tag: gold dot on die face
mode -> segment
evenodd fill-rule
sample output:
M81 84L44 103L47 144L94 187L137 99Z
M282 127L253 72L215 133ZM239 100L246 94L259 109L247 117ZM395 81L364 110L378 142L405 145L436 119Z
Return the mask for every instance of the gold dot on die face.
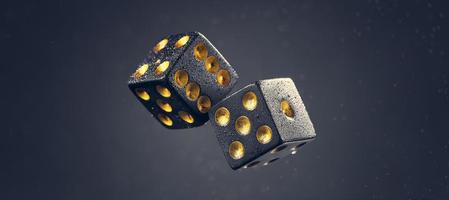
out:
M194 120L193 116L188 113L184 111L179 111L178 114L182 120L190 124L191 124L195 121Z
M200 88L198 84L194 82L191 82L187 84L185 90L187 99L191 101L195 101L199 96L200 92Z
M175 43L175 48L178 48L176 49L180 48L185 45L188 41L190 37L187 35L182 37Z
M146 64L143 64L140 66L139 67L135 72L133 75L135 79L139 79L141 77L145 74L149 67L149 64L145 63Z
M258 128L256 133L256 137L259 143L264 144L265 144L269 143L272 139L272 130L269 126L265 125L263 125Z
M235 160L241 159L244 155L245 153L245 149L243 144L239 141L233 141L229 146L229 147L228 151L230 156Z
M293 120L293 119L295 115L295 114L293 109L288 101L284 99L285 100L282 100L280 105L281 109L281 110L286 117L291 120Z
M229 72L229 71L222 69L224 70L220 70L217 74L217 83L222 86L228 86L231 81L231 76Z
M164 48L165 48L169 40L168 39L164 39L162 40L154 46L153 50L156 54L157 53Z
M172 126L173 124L173 122L171 118L163 114L158 114L158 118L161 122L162 123L167 126Z
M220 64L218 60L215 56L211 56L207 58L205 64L205 69L209 72L214 74L217 73L220 68Z
M170 104L161 100L158 99L156 102L156 103L160 108L166 112L172 112L173 109L172 108Z
M158 85L156 87L157 92L163 97L166 97L167 98L171 96L171 93L169 89L165 87Z
M204 43L201 43L197 44L194 48L194 57L199 61L203 61L207 58L208 54L208 51Z
M241 135L248 135L250 133L251 127L251 123L249 118L245 116L239 116L235 122L235 130Z
M178 87L182 88L188 83L189 77L188 73L184 70L177 70L174 75L174 79L175 83Z
M230 113L228 109L224 107L221 107L215 111L215 122L220 126L225 126L229 123L230 119Z
M250 91L246 93L245 94L242 98L242 102L243 106L246 110L252 111L253 110L257 107L257 103L258 103L257 97L255 93L251 91Z
M207 113L211 107L212 102L211 101L209 97L207 96L200 96L198 99L197 103L197 107L200 112L203 113Z
M155 70L155 74L158 76L163 74L168 68L170 64L170 62L169 61L165 61L163 62L157 66Z
M141 98L143 100L148 101L150 100L150 96L148 92L143 89L139 88L135 90L135 92L139 98Z

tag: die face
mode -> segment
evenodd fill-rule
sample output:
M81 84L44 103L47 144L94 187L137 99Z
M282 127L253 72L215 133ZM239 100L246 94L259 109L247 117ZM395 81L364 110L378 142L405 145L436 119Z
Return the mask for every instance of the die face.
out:
M170 74L168 79L183 99L197 114L207 116L207 113L211 107L225 97L232 90L238 78L237 74L233 68L212 44L202 35L202 34L195 32L196 36L186 48L185 52L180 57ZM187 82L180 81L179 74L180 72L187 74ZM205 101L207 105L202 105Z
M303 102L293 81L289 78L280 78L276 79L271 79L258 81L257 84L259 86L268 108L283 142L302 141L306 141L315 138L316 134L312 123L306 110Z
M156 80L154 81L141 82L137 84L129 85L130 89L144 106L164 127L171 129L179 129L199 126L205 123L209 119L206 117L193 115L194 111L176 94L171 86L166 80Z
M141 82L149 81L166 79L168 73L172 70L179 58L190 44L197 36L197 34L193 32L188 33L184 33L173 35L168 36L163 38L155 44L155 45L149 52L142 63L138 67L136 71L132 74L129 80L129 84L133 84Z
M265 103L261 92L255 84L251 84L228 97L213 107L209 113L209 117L215 130L218 141L231 168L237 169L246 165L275 148L281 144L281 139L276 129L274 122L271 117L270 112ZM225 112L223 108L226 108L229 114L227 119ZM245 121L250 123L249 129ZM254 102L254 95L256 99Z

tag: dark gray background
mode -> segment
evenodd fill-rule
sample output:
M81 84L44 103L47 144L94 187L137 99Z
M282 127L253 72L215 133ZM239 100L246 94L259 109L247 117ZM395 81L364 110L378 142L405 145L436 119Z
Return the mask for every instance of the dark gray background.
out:
M0 8L1 87L0 182L0 199L118 199L388 199L449 199L449 21L449 7L445 1L304 1L230 2L211 0L200 2L175 1L101 2L62 1L51 2L31 1L2 1ZM194 129L171 131L160 126L128 90L126 81L147 52L163 35L198 30L206 35L241 75L238 88L262 78L290 77L296 82L317 131L318 139L307 145L294 157L254 170L232 171L225 161L210 125Z

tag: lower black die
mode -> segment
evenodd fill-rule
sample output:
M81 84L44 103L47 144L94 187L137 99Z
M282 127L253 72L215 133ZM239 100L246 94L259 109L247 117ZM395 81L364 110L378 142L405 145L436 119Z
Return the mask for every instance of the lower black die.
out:
M307 142L314 139L316 135L311 121L300 96L292 80L288 78L281 78L277 79L262 80L247 86L221 101L214 106L209 113L209 118L215 120L210 120L216 131L217 137L227 160L232 169L245 168L263 165L267 165L285 156L295 154L298 148Z

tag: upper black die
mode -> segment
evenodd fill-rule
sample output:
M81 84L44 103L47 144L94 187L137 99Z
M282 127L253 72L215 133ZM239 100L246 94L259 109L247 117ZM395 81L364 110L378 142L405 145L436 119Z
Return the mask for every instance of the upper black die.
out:
M297 149L306 142L312 140L316 135L312 124L299 94L292 80L288 78L260 80L253 84L249 85L226 98L214 106L209 113L210 120L215 129L218 141L231 168L236 169L243 167L249 167L266 164L273 162L280 158L290 154L295 154ZM238 118L245 115L249 119L251 127L248 133L243 134L239 132L243 126L236 125ZM256 95L257 104L253 110L254 104L249 103L247 96L252 92ZM228 122L224 121L227 112L229 113Z
M159 42L150 50L149 54L139 66L135 73L132 74L128 83L130 89L143 104L165 127L173 129L186 128L199 126L205 123L208 119L207 113L212 106L226 96L231 91L239 76L227 61L203 35L197 32L188 32L190 33L177 34L164 38Z

